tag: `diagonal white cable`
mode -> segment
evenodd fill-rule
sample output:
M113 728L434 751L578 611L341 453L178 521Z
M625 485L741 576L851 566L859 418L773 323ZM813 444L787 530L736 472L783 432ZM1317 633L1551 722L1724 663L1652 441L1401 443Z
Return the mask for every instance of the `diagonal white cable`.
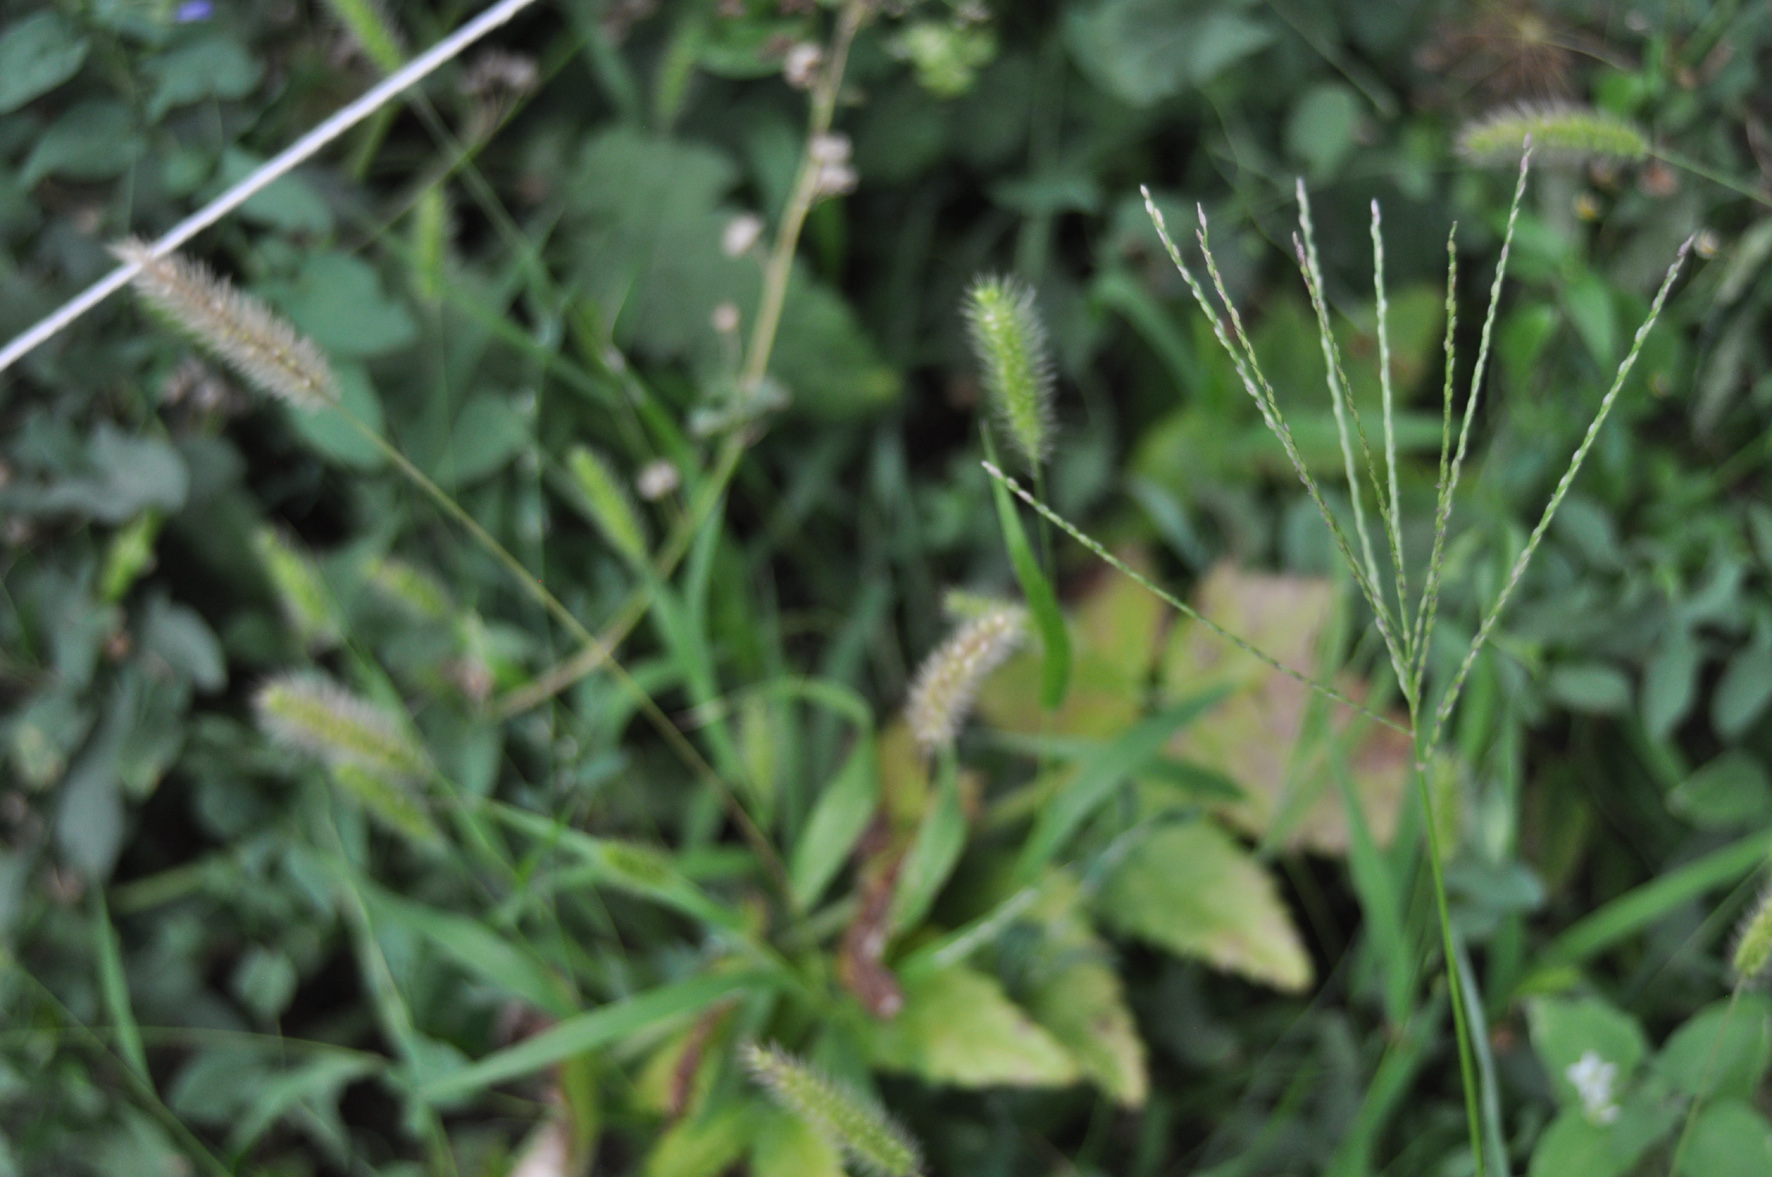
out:
M151 245L152 256L160 256L175 249L223 217L366 118L404 90L418 82L496 28L504 24L536 0L502 0L346 106L206 206L180 222ZM0 373L126 284L139 272L139 264L124 264L10 342L0 354Z

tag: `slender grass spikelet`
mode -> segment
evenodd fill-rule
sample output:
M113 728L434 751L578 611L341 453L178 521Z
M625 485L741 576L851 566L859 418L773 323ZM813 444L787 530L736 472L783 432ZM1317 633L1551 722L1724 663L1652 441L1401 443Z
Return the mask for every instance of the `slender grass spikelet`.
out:
M637 567L647 563L647 543L643 524L621 481L601 456L583 445L573 448L566 457L566 465L587 514L605 538L625 560Z
M740 1046L740 1060L755 1081L781 1106L841 1150L855 1166L874 1177L917 1177L922 1171L920 1149L910 1136L870 1099L833 1080L775 1046L765 1048L749 1043Z
M915 737L928 753L951 746L971 709L982 683L1018 646L1024 635L1028 615L1023 607L998 605L964 623L922 663L909 692L905 715Z
M415 614L430 620L444 620L453 614L453 606L447 590L431 573L409 562L393 557L383 557L374 561L367 570L368 582L384 596Z
M281 743L319 759L330 768L354 770L384 779L409 782L428 776L431 768L426 753L391 714L319 674L292 673L276 676L260 687L253 700L261 729Z
M1458 137L1458 152L1467 159L1478 163L1517 164L1529 137L1534 155L1563 160L1580 160L1598 157L1629 161L1640 160L1649 154L1650 144L1645 132L1626 119L1590 108L1561 103L1544 105L1525 104L1500 109L1465 125Z
M158 312L251 384L297 408L310 412L338 402L337 381L321 349L259 300L241 292L199 262L174 254L156 257L147 243L131 238L112 247L111 251L119 260L141 267L133 281L139 295Z
M343 627L338 608L320 571L310 556L286 540L272 526L261 526L253 534L254 549L273 586L281 612L303 647L309 650L329 649L342 639Z
M1751 984L1765 975L1772 960L1772 887L1767 887L1749 916L1743 921L1738 932L1731 960L1732 966L1741 984Z
M1037 311L1033 289L1011 277L991 276L977 279L966 295L964 312L973 349L981 366L990 402L1011 440L1032 468L1041 465L1051 447L1054 372L1045 329Z

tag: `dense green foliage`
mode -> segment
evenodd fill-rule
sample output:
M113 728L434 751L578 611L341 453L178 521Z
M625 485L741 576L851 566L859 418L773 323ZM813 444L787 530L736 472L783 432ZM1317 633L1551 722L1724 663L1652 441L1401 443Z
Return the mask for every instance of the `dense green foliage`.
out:
M1765 375L1772 294L1772 11L1760 4L1227 0L545 0L185 248L298 332L242 321L234 294L181 314L178 291L116 296L0 378L0 1174L645 1174L1030 1173L1765 1177L1772 1003L1746 987L1772 925L1755 903L1772 833L1772 377ZM108 272L121 239L151 240L472 14L404 1L0 0L0 343ZM1361 581L1413 618L1435 536L1441 447L1468 405L1524 129L1538 136L1446 540L1437 625L1409 627L1399 675ZM1418 779L1406 712L1434 714L1689 236L1693 253ZM1194 204L1297 453L1356 558L1350 567L1157 235L1141 187L1204 282ZM1309 188L1330 344L1294 260L1295 176ZM1117 572L985 472L987 456L1124 564ZM1376 454L1372 482L1343 447L1333 356ZM1383 207L1385 331L1372 278L1372 201ZM327 371L280 393L288 356ZM1457 222L1458 267L1449 328L1446 241Z

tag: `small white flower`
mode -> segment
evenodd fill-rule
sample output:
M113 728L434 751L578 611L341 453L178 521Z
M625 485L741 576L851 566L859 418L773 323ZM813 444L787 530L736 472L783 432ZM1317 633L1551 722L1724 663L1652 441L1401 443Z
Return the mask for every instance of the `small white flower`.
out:
M812 42L800 42L789 48L783 60L783 75L788 84L797 89L810 89L816 81L817 74L824 61L823 49Z
M820 165L816 173L815 188L818 196L824 197L845 195L854 191L858 182L858 175L855 169L847 163Z
M681 476L674 464L662 457L648 462L639 472L636 478L636 489L643 500L651 502L661 499L675 491L681 483Z
M1602 1125L1611 1124L1619 1117L1620 1109L1614 1099L1618 1069L1615 1064L1605 1061L1596 1051L1588 1050L1573 1064L1566 1068L1566 1077L1575 1088L1583 1106L1583 1111L1591 1122Z
M722 236L722 249L726 256L736 258L748 252L760 239L764 226L762 219L755 214L745 213L734 217L727 223Z
M813 137L809 144L809 153L814 162L820 165L839 165L848 163L852 155L852 143L848 136L839 132L827 132Z
M711 316L711 324L716 331L723 335L730 334L738 330L740 323L740 310L734 303L727 301L716 305Z

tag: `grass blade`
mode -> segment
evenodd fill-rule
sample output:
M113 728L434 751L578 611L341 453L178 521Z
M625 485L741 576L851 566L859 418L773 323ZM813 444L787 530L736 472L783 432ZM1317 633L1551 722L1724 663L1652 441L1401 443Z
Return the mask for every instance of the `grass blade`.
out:
M147 1082L149 1076L140 1028L132 1010L117 932L109 916L101 888L94 886L93 926L101 992L107 1016L114 1029L116 1048L123 1059L139 1078Z
M1000 483L993 483L993 495L999 522L1012 564L1043 646L1041 702L1047 709L1056 708L1063 700L1070 681L1071 654L1065 621L1054 591L1041 569L1012 501ZM995 469L993 452L986 469ZM986 437L987 452L992 449Z

